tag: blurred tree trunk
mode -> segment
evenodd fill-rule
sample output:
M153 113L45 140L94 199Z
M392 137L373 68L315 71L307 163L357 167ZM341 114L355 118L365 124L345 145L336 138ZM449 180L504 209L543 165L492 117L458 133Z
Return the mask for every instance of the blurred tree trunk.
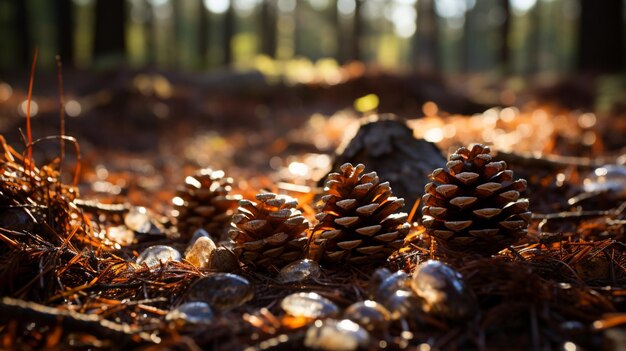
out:
M231 0L227 11L224 13L223 24L224 25L223 32L223 65L230 65L233 61L233 38L235 34L235 15L234 6Z
M272 4L271 0L263 0L261 4L260 19L261 53L274 58L276 56L277 40L277 16L275 4Z
M355 0L355 7L354 11L353 18L352 39L350 45L350 60L358 61L362 60L361 45L361 41L363 33L362 5L363 0Z
M73 33L74 25L74 17L73 0L58 0L54 2L54 6L56 19L56 32L58 49L58 53L64 66L74 66L74 37Z
M21 1L13 1L15 8L15 17L16 33L19 50L18 61L22 66L28 67L32 61L33 43L31 39L31 33L29 23L29 15L27 9L27 1L23 0Z
M125 28L126 20L126 8L125 0L96 0L95 21L94 56L95 60L108 57L125 58L126 48Z
M529 43L527 63L526 74L538 73L542 68L541 59L543 49L541 44L542 42L543 30L540 1L537 1L532 9L529 17L531 22L529 36Z
M504 18L502 23L500 43L499 59L503 74L509 74L511 71L509 38L511 25L511 8L509 0L501 0L501 4Z
M581 0L581 12L579 31L578 56L578 67L579 71L587 73L611 73L618 72L624 68L623 55L623 29L624 24L623 13L623 0L605 0L601 1L587 0Z
M345 44L346 42L346 37L344 33L343 26L340 13L339 13L337 4L339 0L331 1L331 19L334 26L334 30L336 39L336 49L335 58L340 64L344 64L348 61Z
M143 7L145 17L143 25L145 54L145 61L148 66L152 66L156 64L156 44L155 39L154 16L154 9L152 5L149 0L144 0Z
M198 0L199 21L198 28L198 50L199 54L200 68L204 68L207 66L207 62L209 45L209 15L203 0Z
M473 47L475 38L474 37L474 24L475 18L474 16L477 6L476 3L472 9L468 9L465 13L465 18L464 22L462 55L463 62L462 63L462 72L471 72L475 69L474 62L474 52Z
M439 48L439 32L437 16L434 6L434 0L421 0L417 2L417 10L418 14L417 19L414 50L416 50L416 63L418 70L427 71L440 71Z

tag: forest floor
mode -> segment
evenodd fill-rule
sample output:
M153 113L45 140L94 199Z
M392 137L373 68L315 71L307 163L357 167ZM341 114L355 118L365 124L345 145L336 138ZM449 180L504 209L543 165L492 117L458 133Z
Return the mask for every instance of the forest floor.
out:
M65 142L62 165L59 139L42 140L33 148L35 168L30 171L18 129L25 131L19 105L26 99L25 83L0 85L0 131L9 142L3 145L3 211L0 217L0 344L2 348L133 348L216 349L291 349L301 347L313 320L293 320L280 307L280 299L296 291L315 291L343 308L368 296L369 276L378 266L336 268L322 266L322 277L298 283L282 284L273 276L245 267L235 271L254 285L254 297L249 303L217 313L211 324L178 324L165 320L166 313L180 304L193 281L215 272L186 262L167 262L154 270L133 263L144 248L162 243L184 249L186 243L173 237L172 199L187 176L204 167L223 170L234 180L232 193L251 199L263 190L297 197L305 217L315 224L315 205L322 191L320 184L343 147L375 112L397 113L416 137L434 143L445 158L459 147L479 143L490 145L495 159L505 160L516 176L527 179L532 216L528 236L514 248L490 257L450 257L430 244L417 214L411 214L412 225L406 250L385 267L410 271L427 258L441 259L462 273L467 288L477 300L479 312L470 320L457 320L420 313L418 317L394 320L383 330L372 330L360 349L567 349L618 349L626 344L626 260L624 242L626 223L626 108L620 105L621 87L601 96L597 88L613 83L581 76L546 85L528 83L522 90L517 80L491 82L463 76L461 85L433 76L397 76L347 67L339 83L271 84L257 73L197 76L151 71L124 71L96 74L87 78L69 72L65 79L66 134L77 138L81 157L78 161L72 142ZM53 76L40 76L34 83L44 87L34 96L39 110L32 119L33 139L59 135L59 101ZM141 205L149 210L144 219L154 227L151 233L136 231L123 219ZM14 208L32 206L47 212L52 224L14 214ZM409 200L404 210L411 213L421 194L399 194ZM59 194L58 203L35 194L43 188ZM10 183L27 190L12 199L6 187ZM423 184L428 174L414 174L416 184ZM376 170L377 157L371 157L372 169ZM81 177L73 177L78 163ZM385 157L401 152L392 149Z

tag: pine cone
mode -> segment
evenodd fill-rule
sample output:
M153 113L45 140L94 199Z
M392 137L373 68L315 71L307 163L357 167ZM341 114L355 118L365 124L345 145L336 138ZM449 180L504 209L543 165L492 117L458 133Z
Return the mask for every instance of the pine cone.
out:
M287 196L270 193L256 194L257 203L247 200L240 200L237 214L233 216L231 225L233 229L228 233L235 244L235 253L242 262L260 269L268 269L272 266L277 269L289 263L304 257L304 251L307 241L305 230L310 226L297 208L297 200Z
M340 172L329 174L326 184L321 211L316 217L319 221L313 232L314 237L313 246L321 248L323 259L333 262L348 262L356 264L386 260L392 253L402 246L404 239L411 226L407 223L407 213L394 213L404 206L404 199L392 197L392 192L388 182L381 183L379 178L375 172L363 174L365 166L359 163L356 167L349 163L340 166Z
M221 229L225 230L237 205L238 197L229 195L233 182L232 178L226 178L223 171L214 171L209 168L205 168L186 178L184 186L177 190L177 196L173 198L174 207L177 212L177 228L182 238L190 238L196 230L202 228L219 239Z
M426 193L422 200L424 205L422 221L428 233L434 237L440 245L453 251L473 252L488 255L495 253L515 242L526 235L531 214L528 210L529 204L527 199L521 197L525 196L527 183L524 179L513 180L513 174L504 161L492 162L490 148L482 145L474 145L470 151L464 146L451 155L445 169L440 168L433 171L430 177L433 181L425 186Z

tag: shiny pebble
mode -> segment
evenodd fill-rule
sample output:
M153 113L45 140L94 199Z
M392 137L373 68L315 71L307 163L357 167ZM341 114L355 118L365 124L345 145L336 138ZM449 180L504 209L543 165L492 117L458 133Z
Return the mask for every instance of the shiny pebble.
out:
M319 320L309 327L305 336L304 345L307 347L320 350L335 351L351 351L356 350L360 347L366 347L369 343L370 337L367 331L357 324L347 319L340 320L340 321L329 319L323 321Z
M369 281L368 286L368 293L371 298L375 298L378 288L386 278L387 278L392 274L390 270L386 268L378 268L373 274Z
M339 313L339 309L334 303L314 292L299 292L286 296L281 302L281 308L289 314L295 317L302 317L315 319L335 316Z
M205 302L200 302L196 301L186 303L169 312L166 316L166 320L171 321L181 320L188 323L199 324L209 324L213 321L214 315L210 305Z
M411 281L411 286L416 295L422 300L421 308L425 313L452 319L468 317L475 312L477 308L475 300L465 287L461 274L440 261L430 260L417 267L413 274Z
M400 289L394 292L382 301L383 305L387 308L390 313L390 315L393 320L397 320L411 315L419 304L418 300L414 293L410 291Z
M210 234L204 229L202 228L200 228L196 230L192 236L192 237L189 242L189 245L193 245L197 240L203 237L209 237L210 239Z
M154 267L166 262L171 261L181 261L181 254L175 249L169 246L163 245L156 245L147 248L142 252L136 260L136 264L145 264L149 267Z
M186 299L189 301L203 301L209 303L214 309L224 310L240 306L252 299L254 295L253 287L248 280L238 275L229 273L218 273L199 279L189 288Z
M136 206L131 208L124 218L124 224L130 229L137 233L148 234L157 235L162 233L153 223L146 207Z
M357 302L347 308L344 313L344 318L349 319L357 323L369 331L378 330L386 330L387 327L391 318L390 312L382 305L375 301L369 300Z
M378 301L384 301L387 297L392 295L396 291L402 289L408 289L408 285L409 277L407 273L403 271L398 271L393 273L388 276L376 287L373 298Z
M321 273L321 268L317 262L309 259L302 259L297 261L293 262L286 266L281 269L277 276L277 280L282 283L288 283L299 282L303 281L307 279L315 279L320 277Z
M198 238L188 250L185 254L185 259L195 266L199 268L209 268L211 261L211 259L216 249L216 246L212 239L206 236L203 236Z

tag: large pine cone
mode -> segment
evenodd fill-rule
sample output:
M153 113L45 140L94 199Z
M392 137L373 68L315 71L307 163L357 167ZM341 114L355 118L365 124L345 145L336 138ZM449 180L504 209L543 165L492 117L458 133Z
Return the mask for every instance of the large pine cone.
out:
M445 170L440 168L433 171L430 177L433 182L427 184L425 188L426 193L423 197L423 214L422 221L429 234L436 238L437 242L444 247L453 251L472 252L488 255L495 253L507 247L526 235L531 214L528 210L529 204L525 197L527 182L523 179L513 181L513 174L504 161L492 162L490 148L482 145L474 145L471 151L464 147L460 148L450 156Z
M226 177L223 171L215 171L209 168L205 168L186 178L184 186L178 189L176 195L172 201L177 212L177 228L182 238L190 238L196 230L202 228L219 239L222 231L226 230L236 207L239 197L229 195L233 182L232 178Z
M238 212L233 216L231 225L233 229L228 233L235 244L235 253L243 263L254 266L259 269L277 269L291 262L304 257L304 249L308 239L305 232L308 228L309 224L302 215L300 211L296 210L297 200L287 196L270 193L256 194L257 203L247 200L240 200Z
M365 166L359 163L356 167L349 163L340 166L340 172L328 174L321 211L317 216L319 222L315 227L313 233L313 249L318 248L324 260L332 262L348 262L356 264L386 260L392 253L402 246L404 239L410 228L406 213L396 213L404 204L404 199L392 197L392 192L388 182L381 183L379 178L375 172L363 174Z

